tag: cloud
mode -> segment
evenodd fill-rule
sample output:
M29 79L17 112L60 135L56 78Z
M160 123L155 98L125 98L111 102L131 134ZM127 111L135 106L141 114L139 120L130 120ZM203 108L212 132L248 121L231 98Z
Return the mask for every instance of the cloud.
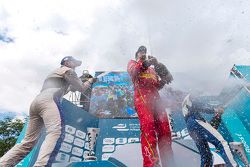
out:
M80 1L59 1L62 3L56 3L48 1L39 2L31 1L23 1L21 4L18 0L13 6L13 2L7 1L1 2L0 9L1 27L0 32L3 31L9 36L15 38L15 42L11 43L0 42L0 54L1 56L0 65L2 69L0 75L2 76L0 86L1 95L0 96L0 108L4 110L28 113L30 102L31 104L33 98L39 93L43 81L47 74L59 65L61 58L67 55L73 55L78 58L83 57L75 52L75 47L79 45L78 41L85 38L84 28L91 23L93 12L98 9L93 1L87 4ZM79 16L82 12L83 16Z
M249 23L245 20L250 17L246 7L249 6L247 1L228 1L227 3L215 1L192 1L184 2L180 0L174 1L162 1L164 0L155 1L145 0L133 1L123 1L122 5L117 8L112 8L106 9L98 13L95 17L95 21L87 39L88 45L84 47L87 52L87 55L91 55L90 63L97 69L101 68L107 70L118 69L122 70L126 69L126 63L130 59L134 57L134 53L138 46L143 44L147 46L151 54L167 65L171 71L184 73L188 77L184 77L175 81L172 85L182 88L190 90L198 89L209 94L218 93L226 81L230 70L235 63L240 64L246 64L246 56L239 55L232 57L231 54L237 52L242 49L248 51L250 47L246 44L250 42L247 36L249 30L246 29Z
M78 0L68 1L11 1L5 0L0 3L0 33L5 31L7 36L15 41L11 43L0 42L1 67L0 74L2 76L0 86L0 108L11 111L28 112L29 104L40 90L43 80L49 72L58 66L61 58L67 55L72 55L83 60L83 66L76 71L80 74L82 69L89 69L92 73L97 70L126 70L127 63L133 56L139 45L146 45L150 53L166 64L171 71L185 77L178 77L172 86L190 90L197 89L210 93L216 93L223 87L231 67L235 64L246 64L249 60L249 20L250 16L248 0L239 1L231 0L225 2L213 0L197 1L185 1L181 0L171 1L160 0L156 1L146 0L111 0L101 1L97 0L87 1Z

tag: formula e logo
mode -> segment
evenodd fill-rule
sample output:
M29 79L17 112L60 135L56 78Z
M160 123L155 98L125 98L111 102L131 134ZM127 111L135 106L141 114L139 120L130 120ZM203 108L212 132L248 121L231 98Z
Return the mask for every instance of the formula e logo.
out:
M104 138L103 140L103 144L114 144L115 140L115 138Z
M127 125L125 124L119 124L117 125L112 127L113 129L117 129L117 131L129 131L129 129L125 127L127 127Z

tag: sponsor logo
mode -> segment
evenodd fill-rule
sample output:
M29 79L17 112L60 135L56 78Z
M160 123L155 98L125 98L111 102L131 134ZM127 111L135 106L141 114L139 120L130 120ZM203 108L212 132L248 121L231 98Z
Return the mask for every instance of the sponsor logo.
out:
M116 140L116 144L126 144L127 142L127 138L117 138Z
M119 124L117 125L112 127L112 128L117 130L118 131L129 131L129 130L127 127L126 129L127 125L125 124Z
M186 128L180 131L180 132L182 136L186 136L189 135L188 129Z
M124 129L128 126L125 124L119 124L117 125L112 127L112 128L117 129Z
M102 148L102 152L113 152L115 150L115 146L113 145L104 145Z
M87 142L86 141L85 146L84 148L88 150L91 149L89 147L89 143Z
M104 138L103 140L103 144L114 144L115 140L115 138Z
M140 124L129 124L130 130L133 129L140 129Z
M71 135L66 133L65 136L64 141L68 143L72 143L74 139L74 136Z
M77 147L73 147L72 152L72 154L78 156L82 156L83 154L83 149Z
M74 143L74 145L81 147L84 147L85 141L78 138L75 138Z
M109 159L109 157L113 154L108 153L104 153L103 155L102 153L102 160L104 160L104 161Z
M129 131L129 129L115 129L118 131Z
M86 133L79 130L77 130L76 133L76 137L78 137L82 139L85 139L86 135Z
M56 157L56 161L64 162L68 162L69 160L69 155L61 152L59 152Z
M129 138L128 141L128 143L136 143L140 141L140 139L138 138Z
M140 131L140 124L129 124L129 128L131 128L128 130L133 131Z
M64 142L61 144L61 146L60 150L67 153L70 153L72 148L72 145L68 144Z
M236 134L239 138L243 144L246 152L249 153L250 153L250 147L243 136L241 135L243 134Z
M70 162L81 162L83 160L81 158L75 157L71 157L70 160Z
M69 125L66 125L65 127L65 131L70 134L74 135L76 131L76 128L73 127Z

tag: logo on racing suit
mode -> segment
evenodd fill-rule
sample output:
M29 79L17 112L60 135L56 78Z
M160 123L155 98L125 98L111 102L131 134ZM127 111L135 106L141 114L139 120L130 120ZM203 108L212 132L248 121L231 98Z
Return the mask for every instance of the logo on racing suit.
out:
M153 74L149 73L146 73L144 72L140 74L140 78L144 78L149 79L157 80L157 76Z
M148 156L151 161L152 163L151 155L152 155L149 150L148 147L144 146L144 149L146 153L145 156L146 154L147 158Z

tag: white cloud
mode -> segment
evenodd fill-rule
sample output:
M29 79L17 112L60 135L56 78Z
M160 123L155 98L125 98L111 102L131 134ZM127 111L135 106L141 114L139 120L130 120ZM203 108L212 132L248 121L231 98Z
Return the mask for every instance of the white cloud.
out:
M99 5L96 5L97 1L56 1L1 1L0 8L0 18L4 21L0 23L1 27L0 32L7 31L7 35L14 38L14 43L0 43L0 53L1 57L0 64L3 70L0 71L1 78L0 89L1 93L0 98L0 109L19 112L28 112L29 106L32 100L40 90L43 80L50 71L59 66L59 63L62 57L66 55L73 55L81 60L83 56L75 51L75 47L81 45L78 43L87 37L86 29L90 26L94 19L93 14L104 5L104 2L98 2Z
M1 0L0 5L0 35L3 31L10 37L14 39L14 43L8 43L0 42L0 65L2 69L0 73L1 78L0 89L0 108L20 112L27 112L31 101L40 90L43 80L50 71L59 65L60 59L66 55L72 55L84 61L82 69L88 68L92 73L96 70L126 70L128 60L134 57L134 53L139 45L147 45L151 53L168 66L171 71L186 73L193 76L190 89L197 87L197 83L201 83L201 89L210 92L216 92L221 88L227 77L229 70L233 64L244 64L249 61L249 21L250 16L248 0L239 1L235 0L223 1L210 0L200 1L185 1L181 0L171 1L160 0L156 1L146 0L95 0L51 1L47 0L43 1L25 1ZM180 80L177 85L184 85L186 80ZM80 74L81 69L77 69Z

